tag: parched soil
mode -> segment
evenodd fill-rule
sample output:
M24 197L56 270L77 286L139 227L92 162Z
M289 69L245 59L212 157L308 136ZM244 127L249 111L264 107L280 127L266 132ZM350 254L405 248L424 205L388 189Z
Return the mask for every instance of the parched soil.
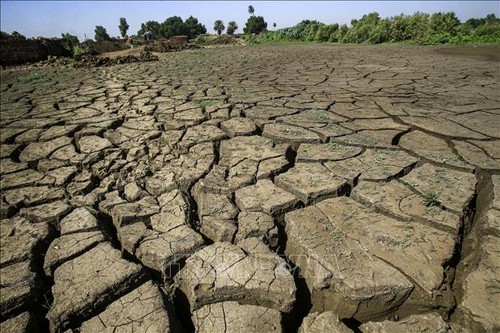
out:
M453 48L397 46L298 45L238 46L158 54L159 60L95 68L29 67L1 70L1 162L0 332L7 332L279 332L499 332L500 292L500 81L498 48Z

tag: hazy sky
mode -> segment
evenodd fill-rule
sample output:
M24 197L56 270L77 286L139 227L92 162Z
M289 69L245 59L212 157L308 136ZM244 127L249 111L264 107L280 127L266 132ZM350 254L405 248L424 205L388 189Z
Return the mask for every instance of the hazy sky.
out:
M140 24L150 20L162 22L167 18L175 15L185 19L191 15L199 19L206 27L209 33L213 33L213 22L218 19L222 19L226 26L229 21L235 20L240 28L236 31L241 33L249 15L247 11L249 5L253 5L256 15L264 16L269 29L275 21L278 28L292 26L304 19L316 20L326 23L348 23L354 18L358 19L363 15L376 10L383 18L401 14L411 14L417 11L428 13L454 11L459 19L464 21L472 17L480 18L494 12L500 18L500 1L354 1L6 1L2 0L0 4L1 14L1 30L9 33L17 31L28 37L60 37L61 33L66 32L76 35L82 40L85 33L88 38L94 38L94 29L96 25L103 25L111 36L119 36L118 26L120 17L125 17L130 27L128 34L136 34L140 28Z

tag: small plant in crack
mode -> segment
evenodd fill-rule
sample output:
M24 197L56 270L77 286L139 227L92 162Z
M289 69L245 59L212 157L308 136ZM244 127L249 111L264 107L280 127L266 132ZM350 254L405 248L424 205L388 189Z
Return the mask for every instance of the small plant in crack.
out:
M429 192L425 194L424 193L424 197L421 203L427 207L437 206L439 207L443 205L443 203L440 197L440 192L434 191L436 192Z
M328 143L328 145L329 149L333 151L334 150L335 150L339 149L339 145L338 144L334 142L332 142Z
M223 204L222 206L218 207L213 207L211 211L212 215L218 215L224 212L225 212L225 208Z

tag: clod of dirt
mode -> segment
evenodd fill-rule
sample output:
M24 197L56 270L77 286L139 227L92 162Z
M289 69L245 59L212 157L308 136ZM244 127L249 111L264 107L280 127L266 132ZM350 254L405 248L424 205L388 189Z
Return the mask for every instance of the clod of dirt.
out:
M96 309L117 297L121 296L144 281L144 272L141 266L129 262L122 258L120 251L115 249L108 243L102 243L76 258L64 263L54 271L54 285L52 289L54 297L54 302L47 315L52 332L64 331L73 321L87 319Z
M253 253L244 252L241 247L224 242L217 242L200 250L186 260L185 266L175 277L176 286L187 296L192 312L206 305L226 301L237 301L241 304L258 305L285 312L291 311L295 300L296 287L292 276L286 267L286 262L270 251Z
M35 317L32 313L28 312L24 312L17 316L0 323L0 332L14 332L25 333L38 332L38 325L37 321Z
M436 313L428 313L430 314L417 315L413 315L396 322L393 321L371 322L364 324L359 327L360 331L364 333L373 333L396 332L400 332L417 333L425 331L448 333L452 332L448 324Z
M193 312L192 317L193 324L197 332L201 333L224 332L229 333L252 332L282 332L281 315L279 311L260 306L250 305L242 305L237 302L230 301L206 305L199 309Z
M341 322L337 314L331 311L327 311L322 313L314 312L305 317L301 326L299 329L298 333L321 333L325 332L336 333L352 333L352 330L351 330Z
M163 332L168 333L174 331L172 325L169 314L164 306L162 295L159 288L150 281L148 281L132 291L113 302L102 312L87 321L83 322L80 328L80 333L97 333L117 330L121 330L133 332Z

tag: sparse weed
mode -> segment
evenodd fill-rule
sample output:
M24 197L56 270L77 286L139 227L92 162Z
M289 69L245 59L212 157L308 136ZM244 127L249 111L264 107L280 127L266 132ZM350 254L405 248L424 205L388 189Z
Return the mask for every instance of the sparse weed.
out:
M90 49L88 45L84 45L82 46L78 45L74 45L73 48L73 56L77 56L81 55L90 54Z
M30 82L44 79L45 78L44 75L41 74L37 72L35 72L31 74L26 78L26 82Z
M202 102L201 100L199 104L202 109L204 109L210 106L218 104L223 102L223 100L203 100Z
M211 211L212 215L218 215L224 212L225 212L225 208L223 204L222 206L218 207L213 207Z
M436 192L429 192L425 194L423 199L422 202L426 207L437 206L441 206L444 204L443 203L440 197L440 192L434 191Z

